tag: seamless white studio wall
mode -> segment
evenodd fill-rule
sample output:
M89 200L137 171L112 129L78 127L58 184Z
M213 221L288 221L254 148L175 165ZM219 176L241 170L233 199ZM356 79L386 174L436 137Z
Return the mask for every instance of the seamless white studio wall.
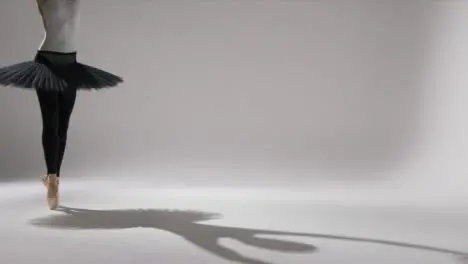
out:
M161 180L207 185L267 185L308 187L324 180L350 184L400 182L434 187L450 183L464 184L465 138L463 134L465 105L463 101L465 78L462 73L466 63L462 47L466 44L467 4L462 2L390 1L136 1L129 4L122 0L83 1L79 59L83 62L105 68L125 77L125 85L99 93L80 93L73 118L64 168L71 175L77 171L145 171L144 176L155 181ZM4 179L26 179L41 171L43 164L40 145L40 116L34 93L12 89L1 89L0 166ZM41 31L39 16L30 0L0 2L0 32L1 36L0 63L4 65L31 58L40 41ZM245 171L263 171L256 175ZM168 174L163 172L186 172Z

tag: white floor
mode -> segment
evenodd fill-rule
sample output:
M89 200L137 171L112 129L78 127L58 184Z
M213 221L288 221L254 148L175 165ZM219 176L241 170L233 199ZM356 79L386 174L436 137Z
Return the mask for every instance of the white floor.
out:
M440 264L461 263L463 251L468 252L468 209L462 206L421 204L417 205L362 203L354 201L337 200L328 203L325 199L316 200L299 199L284 192L232 190L174 190L137 187L136 183L85 181L77 182L63 180L62 185L62 204L67 207L61 211L52 212L47 209L44 199L44 188L38 183L17 183L0 185L1 234L0 263L88 263L155 263L194 264L235 263L256 264L345 263Z

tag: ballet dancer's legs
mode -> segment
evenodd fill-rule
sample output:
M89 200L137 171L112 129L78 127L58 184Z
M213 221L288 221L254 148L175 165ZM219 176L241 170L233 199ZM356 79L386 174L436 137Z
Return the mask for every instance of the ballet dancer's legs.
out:
M70 89L63 92L49 91L37 91L37 94L41 111L43 124L42 137L42 142L46 166L47 168L47 174L43 180L46 187L48 188L47 197L50 209L55 209L58 205L58 179L60 176L60 171L66 146L69 123L71 115L73 111L77 93L76 89Z
M67 141L67 135L70 118L74 108L77 93L75 89L70 89L63 92L47 91L37 91L37 94L41 111L43 124L42 137L42 143L47 170L47 174L54 174L60 177L60 171Z

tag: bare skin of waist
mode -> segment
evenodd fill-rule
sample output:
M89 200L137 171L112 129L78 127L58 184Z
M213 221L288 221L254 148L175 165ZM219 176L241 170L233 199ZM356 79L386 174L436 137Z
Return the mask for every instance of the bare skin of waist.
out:
M68 53L66 52L76 52L76 37L79 21L79 0L36 0L39 12L42 18L44 30L44 37L39 47L39 50L43 50Z

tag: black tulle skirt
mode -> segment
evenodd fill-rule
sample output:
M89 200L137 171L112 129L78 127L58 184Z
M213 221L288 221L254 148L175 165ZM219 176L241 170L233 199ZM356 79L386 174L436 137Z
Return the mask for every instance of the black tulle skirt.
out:
M124 81L122 78L113 74L97 68L77 62L77 53L63 53L48 51L38 51L34 59L35 60L22 62L4 67L0 67L0 85L29 89L57 91L62 91L69 88L73 89L92 90L113 87Z

